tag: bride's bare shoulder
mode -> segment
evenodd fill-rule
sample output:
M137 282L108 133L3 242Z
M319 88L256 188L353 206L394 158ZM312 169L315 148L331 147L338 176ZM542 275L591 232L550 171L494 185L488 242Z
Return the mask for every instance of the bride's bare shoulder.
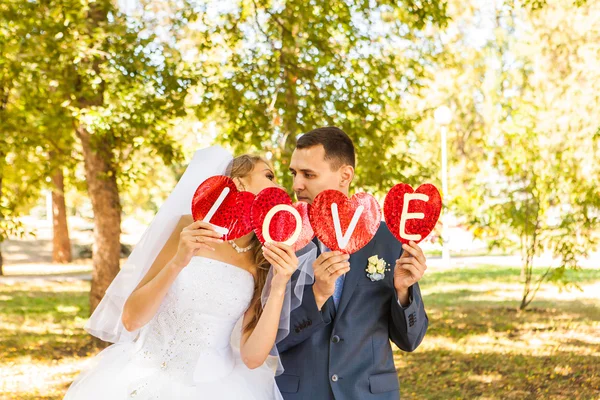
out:
M165 267L170 260L174 257L177 252L181 233L184 228L194 223L192 215L182 215L179 220L176 226L171 233L171 234L155 259L152 265L144 277L140 282L136 288L136 290L141 287L151 280L159 273L161 269Z

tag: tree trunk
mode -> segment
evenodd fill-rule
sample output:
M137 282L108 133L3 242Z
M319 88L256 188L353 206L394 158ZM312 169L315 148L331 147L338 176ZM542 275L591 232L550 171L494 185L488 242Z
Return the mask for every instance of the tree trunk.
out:
M71 246L69 235L64 194L64 178L62 170L60 167L52 177L54 187L52 193L53 230L53 262L58 263L68 263L72 261Z
M84 164L89 197L91 201L94 214L94 239L92 260L93 264L92 278L90 294L90 314L94 311L104 295L108 287L120 269L120 236L121 210L113 156L110 139L103 134L98 137L91 135L85 124L80 121L75 124L76 133L81 142L84 158ZM102 30L102 25L108 23L108 14L112 7L110 0L102 0L90 3L87 19L89 39L92 47L102 47L98 41L105 40L97 31ZM104 105L104 92L105 84L103 80L94 88L89 87L89 78L81 76L76 86L79 108L83 109ZM102 52L97 52L82 61L93 72L96 77L101 78L101 66L106 60Z
M8 86L3 81L0 87L0 112L2 112L6 109L8 102L9 90ZM5 154L2 147L6 146L6 142L3 139L0 143L0 203L2 199L2 190L3 170L5 163ZM4 275L3 272L2 244L5 239L0 232L0 276ZM2 213L2 209L0 207L0 221L5 217Z
M105 143L96 143L97 146L92 147L91 136L84 126L80 124L76 131L81 141L84 155L85 170L89 196L91 200L94 214L94 242L92 250L93 269L90 296L90 313L93 312L104 295L108 287L120 269L120 238L121 208L115 172L111 162L112 156L110 149Z
M106 290L120 269L120 238L121 208L115 172L111 162L112 156L109 148L103 143L99 143L93 148L90 134L82 124L77 129L77 134L81 141L84 155L85 170L89 196L91 200L94 214L94 239L92 260L93 264L92 281L90 295L90 313L93 312L104 295Z
M525 282L524 285L522 297L518 310L520 311L524 311L525 310L529 303L530 284L529 282Z
M5 239L0 232L0 276L4 275L3 270L2 244ZM2 172L3 165L4 164L0 163L0 200L1 202L2 194L2 190L3 170ZM2 210L0 207L0 222L4 217ZM4 159L4 155L0 150L0 162Z

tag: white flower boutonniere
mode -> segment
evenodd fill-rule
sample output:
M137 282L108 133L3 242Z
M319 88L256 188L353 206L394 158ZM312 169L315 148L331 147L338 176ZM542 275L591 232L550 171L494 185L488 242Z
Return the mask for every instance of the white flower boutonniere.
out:
M366 269L367 275L373 282L381 280L385 277L385 272L391 270L385 267L389 266L384 259L380 259L377 255L372 255L368 260L368 265Z

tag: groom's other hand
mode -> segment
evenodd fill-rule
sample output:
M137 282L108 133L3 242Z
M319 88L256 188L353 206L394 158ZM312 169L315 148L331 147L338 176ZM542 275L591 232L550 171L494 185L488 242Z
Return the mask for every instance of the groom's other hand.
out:
M400 258L396 262L394 274L394 286L397 292L398 299L402 306L407 306L410 304L409 293L409 288L420 280L427 269L426 259L420 247L414 242L410 240L409 244L402 244L403 251Z
M313 263L314 275L315 281L313 287L313 291L318 309L320 310L324 304L334 293L336 280L342 275L346 273L350 270L349 255L338 251L323 252Z

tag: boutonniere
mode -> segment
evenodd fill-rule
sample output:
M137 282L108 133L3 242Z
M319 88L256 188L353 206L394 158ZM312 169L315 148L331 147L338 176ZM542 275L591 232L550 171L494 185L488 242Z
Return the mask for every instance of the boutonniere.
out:
M366 269L367 275L373 282L381 280L385 277L385 272L391 270L385 267L389 266L384 259L380 259L377 255L372 255L368 260L368 265Z

